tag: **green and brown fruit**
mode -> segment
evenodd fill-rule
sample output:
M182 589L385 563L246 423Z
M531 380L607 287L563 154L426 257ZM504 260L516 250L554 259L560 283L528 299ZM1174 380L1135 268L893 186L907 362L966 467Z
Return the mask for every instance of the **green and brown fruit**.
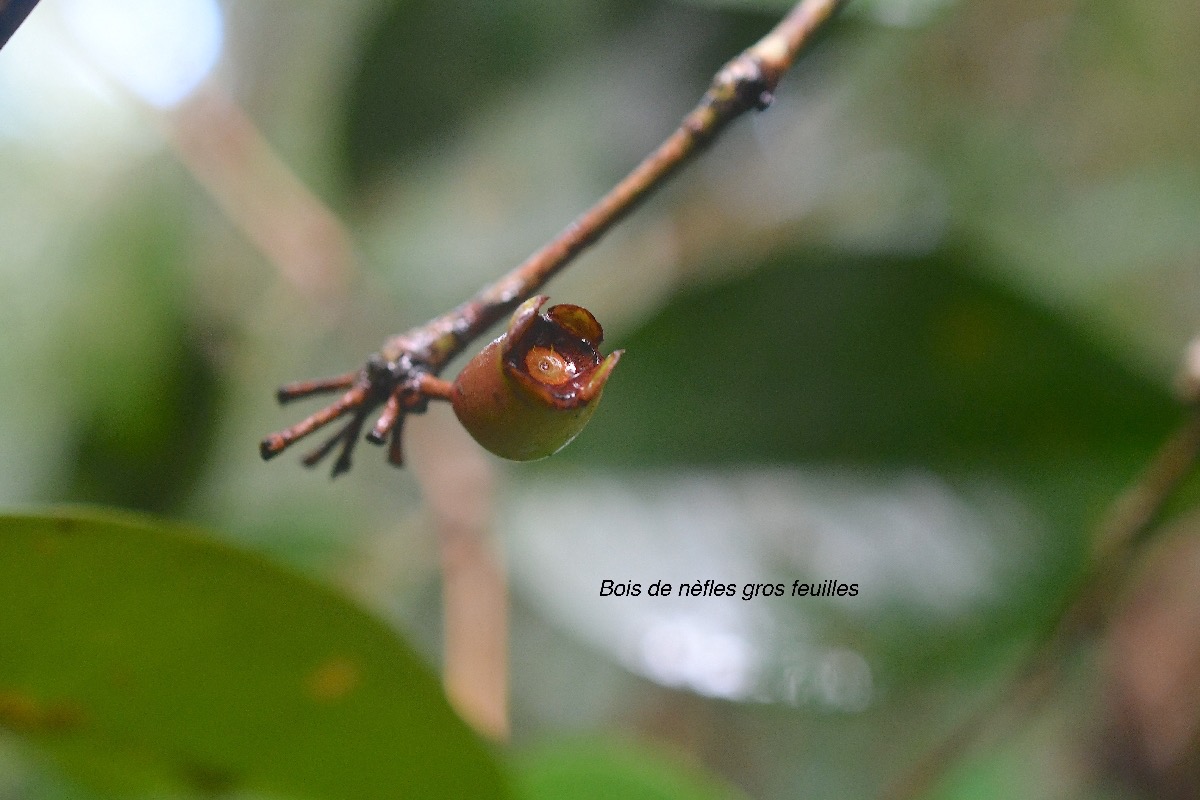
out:
M494 454L512 460L525 461L547 457L564 447L581 431L596 409L604 386L621 355L619 350L603 358L598 349L603 337L603 329L590 312L579 306L561 303L539 313L548 297L534 296L517 307L506 332L483 349L460 372L453 384L452 402L457 417L478 443Z

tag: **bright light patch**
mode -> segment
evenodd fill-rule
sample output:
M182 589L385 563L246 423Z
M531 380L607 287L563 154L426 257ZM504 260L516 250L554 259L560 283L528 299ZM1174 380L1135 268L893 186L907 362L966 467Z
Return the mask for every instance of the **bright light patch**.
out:
M739 635L721 630L705 617L677 615L660 619L645 632L642 642L642 666L653 679L670 686L686 686L704 695L730 699L745 699L754 685L754 661L749 643Z
M178 104L204 80L218 60L222 45L222 14L216 0L63 0L61 7L66 26L90 57L120 83L152 105L163 108Z

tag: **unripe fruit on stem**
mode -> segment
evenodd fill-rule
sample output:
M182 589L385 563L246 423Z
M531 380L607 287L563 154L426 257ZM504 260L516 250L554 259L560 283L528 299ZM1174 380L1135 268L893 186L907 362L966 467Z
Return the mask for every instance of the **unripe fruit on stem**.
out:
M581 431L597 407L604 385L621 355L621 350L602 358L597 348L603 337L602 328L590 312L576 305L560 304L538 313L548 297L536 296L522 303L515 311L506 333L488 345L465 366L453 383L452 404L458 419L477 442L497 456L520 461L539 459L559 451Z

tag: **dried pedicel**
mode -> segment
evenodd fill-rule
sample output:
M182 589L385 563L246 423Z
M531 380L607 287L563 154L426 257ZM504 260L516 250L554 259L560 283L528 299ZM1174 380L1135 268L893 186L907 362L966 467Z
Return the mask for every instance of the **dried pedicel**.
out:
M606 382L621 355L621 350L602 358L598 350L604 331L591 313L578 305L560 304L538 313L548 297L536 296L522 303L515 311L507 331L477 354L460 373L453 384L452 403L459 421L482 446L498 456L521 461L542 458L560 450L580 432L594 412Z

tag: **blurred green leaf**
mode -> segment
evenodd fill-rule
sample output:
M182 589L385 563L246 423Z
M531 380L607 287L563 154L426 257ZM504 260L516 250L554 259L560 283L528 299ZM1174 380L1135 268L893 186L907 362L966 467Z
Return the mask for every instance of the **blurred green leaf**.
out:
M538 0L496 3L485 0L454 0L450 3L412 0L396 4L373 25L350 88L351 98L345 121L351 179L360 183L397 161L405 161L432 148L442 149L460 127L503 102L506 92L618 22L621 3L570 2Z
M484 746L450 710L435 676L391 630L332 592L247 555L175 527L140 519L89 512L0 518L0 723L38 746L83 781L111 791L221 793L236 791L302 798L499 798L507 796L501 771Z
M984 278L969 265L970 254L952 251L915 259L783 251L743 278L683 292L638 331L613 345L628 350L606 391L603 409L563 458L589 458L615 464L802 463L878 467L924 467L942 475L1004 475L1027 489L1056 496L1067 482L1082 483L1081 465L1094 483L1046 503L1047 510L1077 528L1085 511L1127 480L1173 422L1175 414L1168 392L1125 366L1055 314Z
M591 741L556 745L528 753L520 765L518 784L522 800L690 800L735 800L743 796L716 779L695 769L687 768L663 756L616 743Z
M220 340L210 323L198 324L190 307L187 265L194 235L185 223L196 211L194 200L178 192L181 176L154 160L129 178L132 189L83 220L73 238L74 253L89 267L73 277L74 291L65 297L57 367L64 372L74 409L63 434L72 444L57 497L75 502L128 506L159 513L170 509L185 496L203 467L221 393L213 359Z

